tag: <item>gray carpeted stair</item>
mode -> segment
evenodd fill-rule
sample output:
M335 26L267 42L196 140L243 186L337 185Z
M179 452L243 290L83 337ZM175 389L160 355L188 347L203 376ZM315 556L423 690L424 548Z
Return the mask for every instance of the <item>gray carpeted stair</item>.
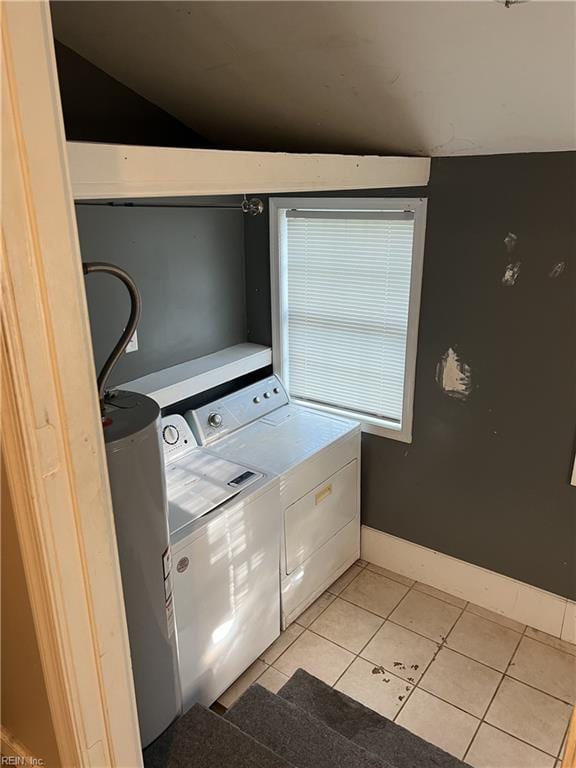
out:
M327 726L355 744L386 760L396 768L466 768L466 764L454 757L345 695L335 690L300 668L277 694L283 699L322 722Z
M275 754L266 747L238 729L235 725L197 703L182 717L174 723L154 742L144 750L144 768L295 768L287 760Z
M197 704L168 728L166 732L144 751L144 768L468 768L461 761L299 669L276 695L256 684L250 687L226 713L223 717Z
M228 711L225 716L226 720L233 723L243 731L298 768L393 768L388 761L368 752L362 747L354 743L327 726L320 720L286 700L255 684L250 687Z

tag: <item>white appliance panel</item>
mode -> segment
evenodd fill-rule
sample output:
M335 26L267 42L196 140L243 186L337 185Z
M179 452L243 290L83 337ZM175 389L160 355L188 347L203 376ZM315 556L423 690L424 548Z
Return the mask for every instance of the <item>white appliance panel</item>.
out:
M196 702L211 705L280 634L280 601L278 572L280 513L278 483L274 482L267 491L255 498L248 496L246 501L229 502L225 510L208 517L202 530L173 544L174 598L179 651L180 671L184 711Z
M201 445L208 445L228 434L262 417L288 403L288 396L281 382L275 375L248 386L239 391L226 396L215 402L187 412L186 416L198 440Z
M205 452L196 447L196 442L186 421L180 416L171 416L162 418L162 436L164 449L166 482L169 507L169 528L172 535L196 519L208 513L263 477L261 473Z
M188 453L191 448L197 447L197 442L186 420L180 415L173 415L162 418L161 431L162 443L165 463L175 460Z
M278 378L274 376L184 415L200 443L212 454L280 477L280 502L283 518L280 558L280 576L282 587L282 626L286 627L360 555L360 503L359 480L360 454L360 423L287 403L288 398ZM333 483L328 494L325 487L331 479Z
M358 461L354 460L327 479L285 510L284 516L286 572L290 574L295 568L306 560L320 547L328 541L342 528L358 515Z
M359 432L359 426L354 422L319 414L297 406L283 406L272 414L257 421L209 446L211 451L226 458L255 466L265 472L276 474L284 474L292 468L301 464L304 460L353 431ZM315 481L309 487L317 485Z
M289 575L282 578L282 628L284 629L296 619L341 574L358 559L360 550L360 528L358 515Z
M331 443L285 474L281 489L282 504L285 508L291 505L315 487L323 480L327 478L354 460L359 460L361 435L359 429L343 438Z

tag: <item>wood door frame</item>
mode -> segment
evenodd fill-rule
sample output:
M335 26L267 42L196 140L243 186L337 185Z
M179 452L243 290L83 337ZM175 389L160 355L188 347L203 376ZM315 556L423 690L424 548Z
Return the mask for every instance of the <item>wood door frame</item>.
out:
M70 183L49 9L46 0L2 3L2 171L3 193L2 240L2 452L6 470L55 735L62 766L114 766L139 768L142 760L114 525L102 435L83 278ZM18 733L3 734L3 738L18 744Z

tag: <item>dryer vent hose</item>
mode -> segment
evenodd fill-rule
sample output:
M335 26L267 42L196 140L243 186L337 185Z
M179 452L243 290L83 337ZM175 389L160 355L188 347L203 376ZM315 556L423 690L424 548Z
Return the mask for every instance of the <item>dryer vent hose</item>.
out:
M93 273L106 273L118 278L123 282L129 293L131 302L130 315L125 329L103 366L97 378L98 394L101 403L103 399L107 381L114 368L137 328L141 312L141 296L134 280L125 270L115 265L102 262L89 262L83 264L83 271L85 275Z

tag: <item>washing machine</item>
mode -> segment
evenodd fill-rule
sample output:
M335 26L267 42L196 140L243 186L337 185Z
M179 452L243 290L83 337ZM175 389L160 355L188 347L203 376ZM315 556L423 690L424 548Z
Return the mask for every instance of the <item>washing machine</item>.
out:
M280 476L280 504L282 513L280 565L282 627L286 628L340 575L360 556L360 447L361 429L359 423L291 403L284 387L277 376L271 376L204 406L186 412L185 416L199 444L216 457L243 464L256 471Z
M172 564L166 568L172 573L174 606L178 651L178 663L184 712L196 702L209 706L246 670L280 634L280 601L278 571L281 519L279 479L271 474L208 452L199 447L189 426L181 415L162 418L162 439L164 451L170 545Z

